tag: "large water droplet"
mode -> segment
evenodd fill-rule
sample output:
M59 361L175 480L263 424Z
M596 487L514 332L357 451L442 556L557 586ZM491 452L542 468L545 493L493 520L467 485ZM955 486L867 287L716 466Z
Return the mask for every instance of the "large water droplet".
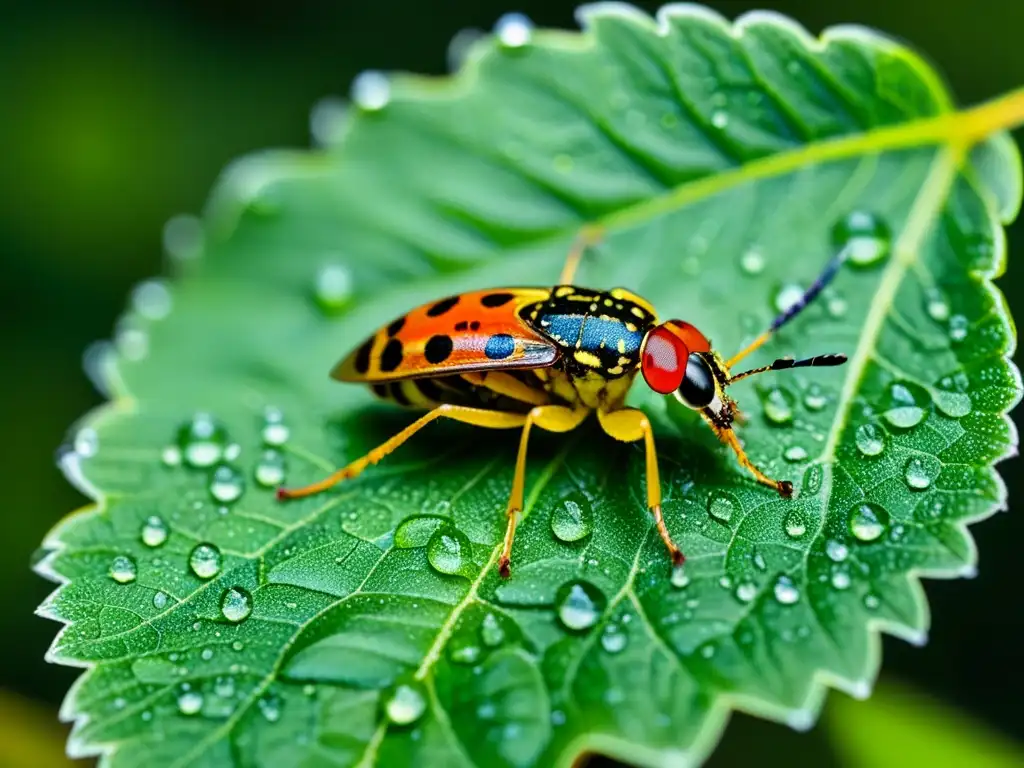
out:
M927 313L934 321L942 323L947 321L950 316L950 308L945 297L941 291L935 287L925 292L925 308Z
M259 485L269 488L280 486L285 478L286 464L284 455L277 450L269 449L262 453L261 457L254 470L254 478Z
M398 725L410 725L419 719L426 710L427 701L423 684L416 681L410 681L397 684L390 689L384 701L384 712L389 720Z
M158 547L165 543L168 537L169 531L167 525L161 517L154 515L147 518L142 527L141 532L141 539L144 544L149 547Z
M252 611L253 603L251 594L245 589L241 587L231 587L223 592L220 603L222 616L229 621L235 623L240 622L247 618Z
M883 412L883 416L889 424L899 429L909 429L920 423L926 414L922 406L923 398L917 395L915 386L897 382L891 385L887 393L886 401L887 409Z
M757 585L752 582L741 582L736 588L735 595L738 600L743 603L749 603L756 597L758 592Z
M576 542L590 535L593 527L593 512L589 501L582 493L576 493L565 499L552 510L550 521L551 528L555 536L563 542Z
M765 416L769 422L778 425L785 425L792 422L794 413L795 398L789 390L780 387L776 387L762 394L762 405Z
M908 487L914 490L926 490L938 476L941 470L941 464L936 457L929 455L912 457L906 462L904 476Z
M889 254L891 243L891 233L884 221L872 213L864 211L853 211L834 226L833 233L833 242L837 248L845 249L847 261L858 267L867 267L878 263Z
M964 315L957 314L949 317L949 335L951 340L958 343L965 340L969 331L969 322Z
M353 295L353 280L351 272L347 267L341 264L329 264L320 268L316 276L314 288L314 297L319 308L326 314L330 315L340 312L350 303Z
M351 100L360 108L368 112L375 112L383 109L389 103L391 96L390 81L381 71L363 71L354 78L351 88Z
M481 640L485 646L492 648L499 646L505 641L505 631L496 615L492 613L487 613L481 623L480 632Z
M885 445L885 440L883 432L875 425L869 423L860 425L855 432L855 440L858 450L865 456L877 456L883 452Z
M762 252L758 248L751 246L741 255L740 262L741 269L747 274L752 275L756 275L761 273L765 266L765 258Z
M628 644L628 635L621 626L611 621L605 628L601 636L601 644L603 649L610 654L616 654L624 650Z
M835 540L829 540L826 544L826 553L830 560L834 562L842 562L846 560L849 554L849 549L845 543Z
M709 496L707 503L707 510L712 517L721 522L728 525L736 508L736 504L732 497L726 493L716 491Z
M179 710L181 714L189 716L199 713L203 706L204 698L202 694L196 691L190 690L186 690L179 695L177 701Z
M471 562L471 542L463 532L453 526L449 525L438 528L431 536L427 544L427 557L431 566L440 573L451 575L464 575Z
M221 555L219 549L211 544L201 543L192 550L189 559L189 564L194 574L203 580L212 578L219 573L221 566Z
M598 622L607 602L605 596L596 586L584 581L574 581L562 585L556 594L555 605L558 617L563 626L572 631L579 632L590 629Z
M779 287L774 296L773 301L773 308L778 314L786 311L800 302L804 295L805 291L800 285L793 283L787 283Z
M889 515L887 511L876 504L868 502L855 505L849 514L849 530L858 541L869 543L878 540L885 531L889 523Z
M804 514L801 510L793 509L786 514L783 523L784 530L788 536L795 539L804 536L807 530L807 522Z
M442 527L447 527L451 525L451 519L435 515L413 515L403 520L395 531L394 542L397 547L405 549L422 547L426 546L433 534Z
M778 602L784 605L791 605L797 603L800 597L800 592L790 577L783 575L777 579L773 590L775 598Z
M274 447L280 447L286 443L290 435L290 431L285 422L283 413L280 409L271 406L266 408L264 414L264 423L261 434L262 440L267 446Z
M190 421L182 425L178 430L177 441L185 461L190 467L209 467L221 460L227 440L227 432L223 425L207 413L199 413Z
M220 503L227 504L235 502L242 496L245 486L245 479L239 470L233 466L224 464L217 467L211 475L209 489L212 498Z
M532 37L533 27L532 21L522 13L507 13L500 17L495 25L494 30L496 36L503 47L512 49L524 47L530 43Z
M112 559L109 569L109 574L112 579L118 583L123 584L134 582L137 577L137 565L132 557L125 555L118 555Z

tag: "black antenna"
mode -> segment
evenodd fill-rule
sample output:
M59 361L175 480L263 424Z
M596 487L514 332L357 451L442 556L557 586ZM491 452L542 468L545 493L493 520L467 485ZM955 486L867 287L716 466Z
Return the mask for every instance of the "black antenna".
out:
M726 385L730 385L742 379L764 372L804 367L822 367L837 366L846 363L848 359L845 354L824 354L804 359L798 360L791 358L780 358L768 365L746 371L730 377Z

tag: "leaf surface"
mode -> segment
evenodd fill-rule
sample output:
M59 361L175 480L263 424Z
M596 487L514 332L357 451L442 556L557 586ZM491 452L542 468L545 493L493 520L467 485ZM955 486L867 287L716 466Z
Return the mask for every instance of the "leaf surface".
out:
M912 52L869 30L834 28L817 41L782 17L755 13L733 24L688 5L651 19L618 4L584 10L582 34L523 29L513 23L474 47L459 75L441 80L365 75L354 86L356 105L321 149L245 158L225 172L201 224L176 219L165 234L177 266L173 283L140 287L100 373L113 403L84 420L62 465L97 504L59 524L37 569L63 583L40 612L66 623L50 653L54 661L88 667L65 701L73 754L105 752L108 765L548 765L592 749L653 766L698 760L711 749L733 707L807 727L815 720L826 682L866 696L879 666L879 629L922 643L929 622L919 576L969 573L977 558L965 524L991 515L1006 499L993 465L1016 446L1007 412L1019 398L1012 324L992 280L1004 267L1003 230L1020 204L1020 162L1004 130L1024 118L1020 93L959 113L931 69ZM332 383L326 373L353 345L412 306L465 289L554 281L578 228L597 221L609 234L581 266L578 284L628 287L652 301L662 315L694 321L727 356L757 335L840 246L853 257L823 298L759 352L757 360L843 351L851 360L841 368L771 374L736 385L748 453L770 474L794 479L798 496L789 502L753 483L692 413L637 386L630 398L656 421L667 524L689 559L674 576L643 503L643 451L605 438L592 423L564 437L538 434L531 442L526 504L507 583L496 574L516 436L435 424L377 467L321 496L283 505L272 494L282 472L290 486L312 481L379 444L410 420L360 388Z

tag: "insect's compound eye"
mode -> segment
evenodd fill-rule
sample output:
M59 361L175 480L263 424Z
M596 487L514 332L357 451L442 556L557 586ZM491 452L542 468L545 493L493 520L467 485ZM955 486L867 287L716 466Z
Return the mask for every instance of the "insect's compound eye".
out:
M645 341L641 362L641 372L646 382L651 389L660 394L669 394L675 392L683 382L686 370L689 351L683 341L674 333L663 326L659 326L649 332Z
M711 404L716 395L716 385L713 373L709 364L703 355L696 353L691 353L688 358L684 377L676 391L677 398L687 406L694 409L701 409Z
M677 319L665 321L664 326L671 328L675 335L683 341L690 353L710 351L710 343L703 333L690 323Z

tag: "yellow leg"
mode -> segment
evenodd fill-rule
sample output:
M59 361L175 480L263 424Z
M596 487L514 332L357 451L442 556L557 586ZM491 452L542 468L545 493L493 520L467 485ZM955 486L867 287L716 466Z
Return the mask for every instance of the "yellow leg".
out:
M321 481L296 489L279 488L276 495L279 500L298 498L318 493L331 487L339 482L356 476L369 466L378 462L400 446L426 425L439 418L448 418L465 423L488 428L502 429L522 426L528 420L526 415L444 404L427 413L361 458L352 462Z
M605 432L615 439L625 442L635 442L644 439L646 454L647 504L654 517L657 529L675 566L682 564L685 559L681 551L672 540L662 516L659 474L652 428L648 419L642 411L630 408L607 412L599 411L598 415L600 423Z
M559 280L559 285L571 285L578 266L587 248L597 244L602 239L603 231L600 226L588 224L583 227L575 239L568 255Z
M731 368L744 358L759 348L771 338L773 331L766 331L759 336L749 345L731 358L726 363L726 369Z
M499 562L499 573L504 579L510 576L510 557L518 518L523 506L526 459L529 435L533 425L550 432L568 432L579 426L589 413L587 409L574 409L558 405L547 405L534 408L526 415L517 455L512 488L508 503L507 512L508 520L503 549Z
M791 498L793 491L793 484L789 481L775 480L767 476L757 467L751 461L747 456L734 430L730 428L723 429L711 424L712 428L721 440L731 447L736 454L740 464L751 472L759 482L778 491L783 498Z

